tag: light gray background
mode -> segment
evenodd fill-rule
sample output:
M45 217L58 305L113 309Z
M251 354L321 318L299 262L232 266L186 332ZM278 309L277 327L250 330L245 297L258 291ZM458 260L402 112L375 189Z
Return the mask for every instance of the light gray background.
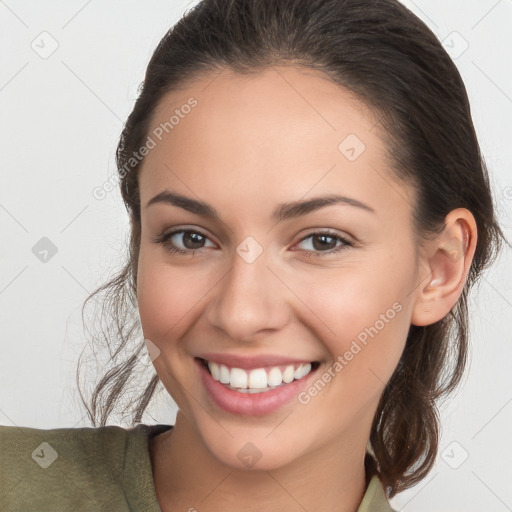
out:
M1 145L0 230L0 424L47 428L88 426L76 392L74 375L77 358L85 342L79 311L87 294L107 279L121 262L127 241L128 221L118 190L99 201L91 193L115 172L114 153L122 125L132 107L150 55L167 29L195 2L155 0L151 2L119 1L0 1L1 64L0 69ZM442 407L443 427L438 462L426 480L392 501L395 509L406 511L512 511L512 439L512 390L510 375L512 367L512 329L511 250L505 250L497 264L487 273L471 303L473 341L469 371L461 390ZM511 239L512 175L511 171L512 81L512 0L406 0L405 4L428 24L449 49L465 81L481 146L490 170L500 219ZM175 421L171 402L163 395L142 420L150 423ZM31 249L44 236L56 245L58 252L45 263L36 258ZM59 44L52 55L44 54Z

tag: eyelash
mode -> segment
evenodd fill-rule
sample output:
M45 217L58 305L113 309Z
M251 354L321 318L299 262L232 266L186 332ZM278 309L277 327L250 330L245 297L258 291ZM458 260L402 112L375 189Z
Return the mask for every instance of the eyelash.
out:
M336 248L325 251L299 250L297 251L308 257L316 256L321 257L342 251L353 247L354 244L334 232L326 229L325 231L315 232L309 234L298 242L300 243L311 237L321 235L327 236L336 239L344 244ZM170 232L161 234L152 242L162 244L171 253L182 255L193 255L197 252L201 251L203 249L190 249L186 250L180 249L169 243L170 239L176 234L181 233L191 233L198 234L205 238L209 237L197 230L177 229Z

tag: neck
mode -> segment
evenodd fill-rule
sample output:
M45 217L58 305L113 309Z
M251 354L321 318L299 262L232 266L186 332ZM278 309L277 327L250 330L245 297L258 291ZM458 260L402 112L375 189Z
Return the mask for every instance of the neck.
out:
M302 457L285 466L270 471L260 470L245 471L227 466L214 457L185 417L179 411L174 428L152 439L150 450L156 494L163 512L172 512L177 510L206 512L213 511L234 512L243 508L245 512L255 512L263 510L270 512L295 511L307 510L311 512L329 510L340 512L356 512L365 492L366 482L364 463L365 445L355 448L353 442L338 446L325 446L323 450Z

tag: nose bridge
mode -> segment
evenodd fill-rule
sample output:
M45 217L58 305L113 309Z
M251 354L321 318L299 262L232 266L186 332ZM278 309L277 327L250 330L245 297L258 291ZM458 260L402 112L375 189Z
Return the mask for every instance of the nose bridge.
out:
M238 245L233 253L231 261L231 268L222 280L207 313L210 324L224 330L232 339L239 340L248 339L262 330L282 328L288 317L288 307L283 293L284 286L268 267L272 265L269 259L269 254L253 237L248 237Z

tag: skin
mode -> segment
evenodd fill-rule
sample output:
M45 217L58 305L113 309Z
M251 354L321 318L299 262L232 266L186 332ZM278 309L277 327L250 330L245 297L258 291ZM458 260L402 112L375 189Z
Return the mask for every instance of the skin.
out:
M447 216L445 229L438 237L419 246L411 223L416 191L393 176L377 117L349 92L328 80L320 72L296 66L277 66L244 77L228 71L208 75L164 97L152 121L151 129L168 120L173 111L193 96L199 102L145 158L139 176L142 227L138 269L137 296L143 333L160 351L153 364L162 382L179 407L174 430L155 437L150 448L157 497L163 510L245 511L356 511L365 492L364 455L378 401L401 356L410 324L428 325L444 317L458 300L474 253L477 229L471 212L458 208ZM217 408L200 381L193 357L209 351L249 355L265 354L290 355L322 362L317 375L325 373L365 328L371 326L397 302L401 309L307 405L294 399L270 415L244 418ZM344 195L370 206L374 212L344 204L331 205L297 218L276 222L270 214L278 204L331 193ZM219 212L221 220L210 219L169 204L158 203L145 207L148 201L164 189L208 202ZM178 226L205 234L195 245L179 234L171 239L180 250L200 248L195 254L177 255L152 240ZM352 162L337 147L351 133L365 144L365 150ZM254 262L248 263L235 250L250 235L264 250ZM321 253L342 246L343 242L328 237L325 250L311 235L329 229L353 244L326 256ZM253 442L262 458L250 469L236 455L247 442Z

